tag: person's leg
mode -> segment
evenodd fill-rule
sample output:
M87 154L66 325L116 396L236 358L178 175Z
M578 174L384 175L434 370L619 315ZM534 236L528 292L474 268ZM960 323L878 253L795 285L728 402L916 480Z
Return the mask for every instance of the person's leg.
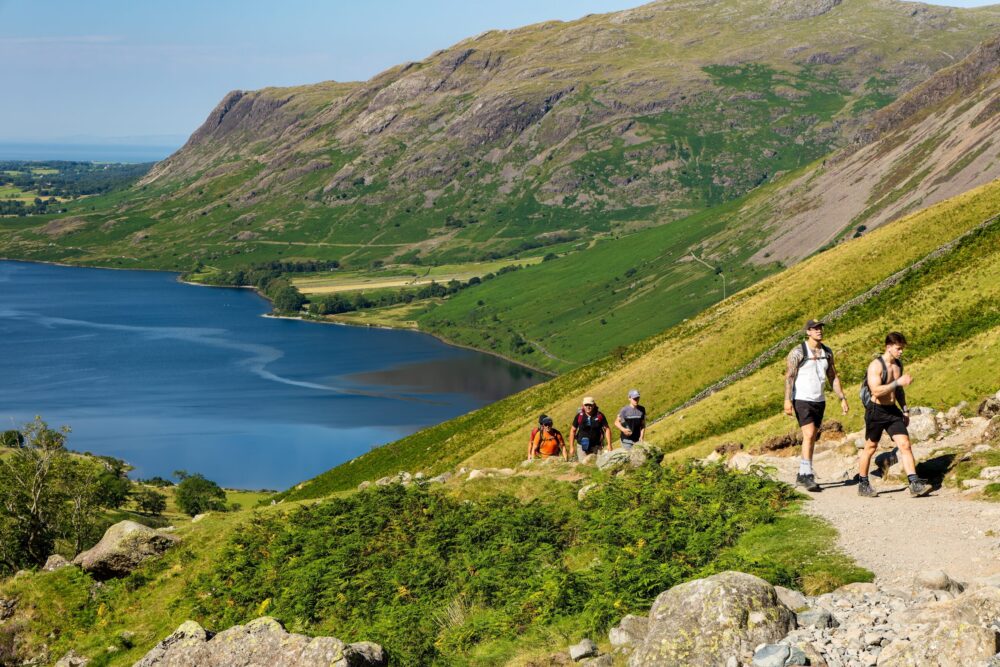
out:
M812 422L807 422L801 426L801 430L803 438L801 454L800 472L804 474L813 474L812 465L814 446L818 431L817 425Z
M892 436L893 442L898 451L898 458L907 475L916 475L915 467L916 463L912 451L911 443L908 435L900 435Z
M859 477L863 478L867 478L870 470L871 461L878 447L878 442L867 439L866 440L864 448L859 455Z
M634 443L632 440L624 439L620 441L621 446L625 451L629 450L633 447Z

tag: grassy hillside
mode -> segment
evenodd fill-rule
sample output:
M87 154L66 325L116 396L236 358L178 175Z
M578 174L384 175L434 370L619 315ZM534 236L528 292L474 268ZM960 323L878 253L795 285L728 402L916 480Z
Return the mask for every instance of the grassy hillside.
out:
M814 593L872 576L835 551L832 530L798 511L789 488L761 477L730 472L721 467L662 467L652 464L628 477L610 478L592 469L582 476L564 468L555 474L451 484L431 490L397 485L296 506L270 506L252 513L212 514L197 523L177 523L181 544L129 576L99 585L75 567L0 581L0 597L18 599L16 616L0 626L0 651L9 632L17 635L22 657L48 651L50 661L72 648L99 666L130 665L187 618L216 630L268 613L292 630L309 634L333 634L347 641L373 640L387 647L392 665L461 665L546 664L557 650L587 634L599 637L626 613L646 611L657 593L675 583L734 567ZM592 479L603 484L582 502L575 499L578 486Z
M513 465L523 456L528 429L542 411L555 417L557 426L566 426L584 394L594 395L607 412L616 411L630 387L639 387L650 416L658 418L799 330L806 318L825 315L923 257L994 217L1000 208L1000 180L887 225L869 235L847 242L741 291L695 317L660 334L493 405L370 452L294 489L289 498L315 497L399 470L438 472L463 464L474 466ZM914 275L892 291L831 323L828 336L850 389L860 378L860 371L889 328L902 329L912 340L913 371L944 370L955 356L969 356L960 382L917 382L909 393L912 404L947 405L959 397L977 399L996 380L998 358L988 346L997 335L997 302L992 297L1000 254L995 227L990 227ZM782 432L792 426L780 413L783 385L776 363L649 429L649 439L671 451L692 445L702 438L746 438ZM756 429L746 433L727 433L738 428ZM929 281L914 289L912 281Z

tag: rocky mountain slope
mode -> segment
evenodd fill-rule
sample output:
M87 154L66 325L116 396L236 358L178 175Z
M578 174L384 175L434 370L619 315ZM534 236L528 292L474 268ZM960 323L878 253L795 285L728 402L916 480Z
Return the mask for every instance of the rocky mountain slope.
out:
M961 10L892 0L809 1L745 0L672 2L663 0L628 11L485 33L415 62L397 66L364 83L336 83L228 94L181 151L164 161L128 196L74 208L72 221L33 231L17 229L5 252L102 264L186 268L199 261L221 265L293 257L337 259L358 267L373 261L436 261L511 254L527 247L562 244L573 237L625 232L670 221L736 197L849 141L872 113L940 68L958 61L1000 26L1000 9Z
M738 202L659 228L645 230L512 274L459 294L415 317L421 327L450 339L486 349L518 336L537 344L546 353L518 354L516 347L500 345L499 350L535 364L562 371L615 348L657 333L776 270L780 263L789 264L844 239L861 235L891 220L1000 177L1000 143L994 138L1000 126L1000 40L996 38L979 46L966 59L942 71L876 114L868 127L858 132L858 143L754 191Z

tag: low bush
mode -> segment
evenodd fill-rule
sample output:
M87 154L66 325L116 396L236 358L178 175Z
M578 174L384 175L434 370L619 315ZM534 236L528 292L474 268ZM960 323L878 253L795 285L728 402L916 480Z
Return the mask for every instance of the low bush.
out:
M645 613L659 591L712 570L716 557L753 527L772 522L792 496L788 487L759 476L733 473L720 466L648 466L626 477L612 479L577 504L538 500L522 502L504 493L469 502L417 487L382 487L298 509L287 515L260 514L236 533L211 572L193 582L188 597L199 600L196 612L213 628L247 621L265 611L299 632L329 632L352 641L366 639L385 645L395 664L447 664L472 660L472 653L491 643L511 648L566 622L582 631L600 633L627 613ZM774 563L769 567L794 578L796 564Z

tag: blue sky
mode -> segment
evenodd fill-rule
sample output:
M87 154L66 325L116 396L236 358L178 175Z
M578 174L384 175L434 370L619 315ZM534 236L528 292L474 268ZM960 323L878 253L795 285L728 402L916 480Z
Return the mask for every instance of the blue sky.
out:
M639 0L507 0L501 3L464 0L299 0L218 0L151 2L137 0L0 0L0 60L3 64L3 101L0 105L0 140L19 141L55 140L72 136L123 137L190 134L228 90L309 83L325 80L363 80L396 63L423 58L431 52L491 28L511 28L548 19L574 19L589 13L614 11L643 3ZM956 0L947 4L971 6L990 3Z

